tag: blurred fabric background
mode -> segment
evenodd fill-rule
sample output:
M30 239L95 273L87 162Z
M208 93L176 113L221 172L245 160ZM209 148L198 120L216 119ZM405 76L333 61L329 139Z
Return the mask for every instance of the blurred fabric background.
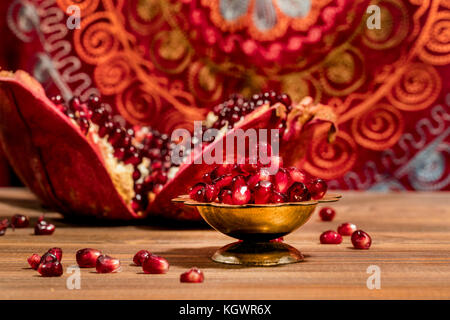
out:
M216 0L171 1L165 0L29 0L2 0L0 4L0 67L9 70L24 69L38 79L50 96L60 92L86 97L93 93L101 93L117 113L130 123L151 126L167 133L178 127L192 128L192 120L203 118L207 111L234 92L250 95L265 90L287 91L296 101L309 94L316 101L333 106L338 114L339 132L335 144L327 145L325 134L318 132L312 141L303 168L313 175L327 179L331 188L367 190L450 190L450 0L442 0ZM16 184L4 157L0 150L0 185ZM74 20L71 5L76 5L82 15L80 29L72 29ZM371 29L375 11L366 11L370 4L379 10L380 28Z

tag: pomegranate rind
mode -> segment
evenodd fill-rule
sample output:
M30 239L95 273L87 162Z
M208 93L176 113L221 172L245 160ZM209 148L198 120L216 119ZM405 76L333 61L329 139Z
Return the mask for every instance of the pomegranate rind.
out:
M46 96L40 84L23 71L13 73L0 72L0 141L7 157L16 172L29 189L37 195L46 206L59 211L65 215L75 215L94 216L109 219L117 219L126 220L144 217L146 215L133 213L116 189L101 154L75 124L63 115Z

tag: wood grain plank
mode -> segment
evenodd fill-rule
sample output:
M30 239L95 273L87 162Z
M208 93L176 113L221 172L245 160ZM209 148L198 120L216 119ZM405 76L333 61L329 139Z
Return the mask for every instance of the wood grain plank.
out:
M333 222L320 222L316 214L304 227L285 238L286 242L300 249L306 256L306 262L270 268L244 268L213 263L209 258L216 249L233 240L204 226L184 229L179 226L151 226L148 222L131 225L85 225L65 220L56 212L46 212L46 217L58 226L53 236L33 236L32 228L9 230L6 235L0 238L0 299L337 299L450 299L450 193L443 192L429 193L387 193L343 192L343 200L333 205L339 213ZM122 260L123 272L116 274L97 274L90 269L82 269L81 290L70 290L66 288L67 272L60 278L42 278L27 266L26 258L34 252L42 253L54 245L64 249L63 264L65 268L75 264L75 252L82 247L94 247ZM372 235L373 247L367 251L352 250L350 240L346 237L341 245L320 245L318 239L321 232L330 229L335 229L341 222L351 221ZM28 214L34 223L39 215L44 212L32 194L23 189L6 188L0 190L0 217L9 217L16 213ZM133 254L143 248L166 257L172 266L167 275L144 275L139 267L131 266ZM192 266L200 267L205 273L205 283L196 285L179 283L179 275ZM381 270L381 290L369 290L366 285L367 275L366 270L369 265L378 265Z

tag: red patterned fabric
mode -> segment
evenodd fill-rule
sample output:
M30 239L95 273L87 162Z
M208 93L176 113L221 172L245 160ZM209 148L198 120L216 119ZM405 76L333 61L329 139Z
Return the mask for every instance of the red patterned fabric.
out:
M3 38L0 53L0 63L5 68L27 70L43 83L49 95L61 91L85 96L99 91L123 118L133 124L150 125L168 133L176 127L192 128L192 120L202 119L213 106L233 92L240 92L247 95L268 89L288 92L296 101L309 94L316 101L333 106L338 114L339 133L333 146L326 143L325 133L319 131L311 143L309 155L298 164L312 174L330 180L330 187L345 189L379 189L450 190L450 81L450 0L384 0L373 1L335 0L244 0L240 1L224 0L169 1L163 0L48 0L16 1L1 2ZM66 10L71 4L81 8L81 29L68 30ZM367 22L371 15L365 11L371 3L380 9L381 29L368 29Z

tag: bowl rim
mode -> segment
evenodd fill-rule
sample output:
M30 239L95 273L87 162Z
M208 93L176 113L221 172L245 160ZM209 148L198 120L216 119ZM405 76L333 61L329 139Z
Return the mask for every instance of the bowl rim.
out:
M185 194L172 199L171 201L177 203L182 203L188 206L206 206L222 208L244 208L267 207L273 207L296 206L306 206L315 205L321 203L326 203L337 202L343 196L339 194L327 194L321 199L317 200L313 200L298 202L272 203L268 204L255 204L233 205L215 202L206 203L204 202L200 202L190 199L189 195Z

